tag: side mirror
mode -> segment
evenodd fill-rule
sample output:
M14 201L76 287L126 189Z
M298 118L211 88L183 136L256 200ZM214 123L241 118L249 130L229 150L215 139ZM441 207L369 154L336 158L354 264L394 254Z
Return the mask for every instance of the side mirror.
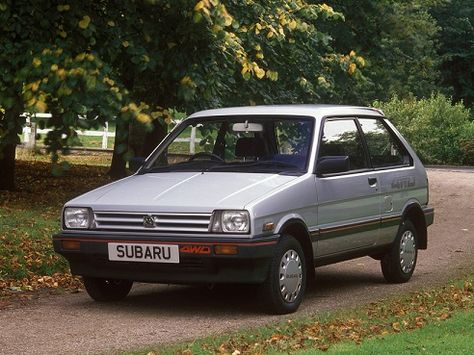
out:
M143 165L145 161L145 158L143 157L133 157L129 162L129 170L133 172L134 173L138 171Z
M317 176L321 176L327 174L331 174L345 172L350 170L349 160L349 156L324 156L319 158L317 162L316 173Z

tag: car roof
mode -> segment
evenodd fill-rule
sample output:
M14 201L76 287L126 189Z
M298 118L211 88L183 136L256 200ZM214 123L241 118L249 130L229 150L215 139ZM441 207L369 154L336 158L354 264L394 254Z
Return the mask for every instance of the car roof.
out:
M336 105L324 105L320 104L316 105L304 105L297 104L293 105L272 105L250 106L234 107L206 110L197 112L192 114L189 118L225 116L246 115L284 115L309 116L319 118L327 116L366 115L377 116L384 117L383 113L381 110L373 108L356 106Z

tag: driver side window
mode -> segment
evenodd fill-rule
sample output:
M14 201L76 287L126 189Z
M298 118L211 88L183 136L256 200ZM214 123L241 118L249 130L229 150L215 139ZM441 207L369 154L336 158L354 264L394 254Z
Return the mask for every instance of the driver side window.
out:
M359 131L354 119L329 119L324 122L323 134L319 149L319 159L329 156L349 156L349 170L359 170L368 168L368 165Z

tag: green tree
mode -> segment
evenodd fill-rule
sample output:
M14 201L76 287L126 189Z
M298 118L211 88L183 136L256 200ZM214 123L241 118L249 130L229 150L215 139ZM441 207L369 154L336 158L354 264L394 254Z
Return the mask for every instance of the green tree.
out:
M146 88L165 100L160 105L190 112L198 109L232 105L283 103L312 103L324 101L341 101L339 87L346 87L348 92L362 77L364 59L352 53L337 54L331 46L331 36L319 29L319 25L326 22L339 22L344 17L325 4L309 4L304 1L279 0L275 1L247 1L227 0L224 6L216 1L198 1L193 9L191 25L188 12L178 12L173 7L161 13L162 28L155 33L166 46L161 53L162 62L155 68L152 81L147 81ZM148 136L153 138L148 146L142 152L146 155L160 140L152 131ZM217 9L221 9L220 21L214 22L208 15ZM169 31L170 23L176 23L174 31Z
M159 18L142 17L140 21L153 23L153 28L148 31L154 45L154 55L158 58L156 66L134 74L133 87L127 87L137 101L152 102L164 109L155 113L155 117L163 117L169 123L171 108L189 112L200 109L234 104L315 102L327 99L339 91L336 86L350 87L362 76L363 58L353 55L337 55L330 45L330 36L318 30L319 23L339 20L343 17L326 5L310 5L303 1L280 0L276 1L225 1L226 7L218 1L205 1L174 3L175 6L163 6L159 7ZM136 154L147 155L165 135L167 126L161 121L155 120L141 144L134 144ZM125 173L123 160L119 154L114 154L114 161L118 162L115 176L120 176ZM128 127L124 124L122 137L127 135ZM149 16L150 11L145 11L144 16ZM155 7L163 3L156 1ZM122 147L126 146L126 139Z
M441 28L439 35L439 40L440 44L438 52L441 57L441 85L447 88L446 90L449 95L453 95L455 101L463 101L465 105L472 108L474 103L474 2L469 0L445 0L440 5L433 8L432 13Z
M25 121L22 113L51 112L53 117L47 123L52 129L45 142L51 152L54 164L58 159L57 150L65 150L75 138L75 128L97 127L106 120L116 117L118 129L115 157L119 167L123 167L128 147L128 124L133 119L146 125L168 119L158 104L167 101L166 96L156 99L156 93L150 92L147 83L160 78L149 77L154 67L163 70L163 52L172 48L171 41L162 41L169 34L174 33L175 19L186 17L191 20L180 24L183 36L194 29L205 37L210 32L210 23L217 24L224 16L222 6L206 14L208 22L184 29L185 24L197 24L192 20L195 1L133 1L127 2L111 1L66 3L54 1L26 1L18 0L0 2L0 25L2 36L0 47L0 64L2 68L0 85L0 189L11 189L14 185L15 146L20 141L18 136ZM170 16L166 25L161 20L160 13L170 10L181 17ZM212 35L218 39L212 43L218 47L222 30L214 30ZM175 82L180 83L180 72L174 70ZM226 49L231 53L235 50L230 44Z
M439 61L436 51L437 47L436 43L438 28L435 21L429 12L434 2L430 0L405 1L399 0L330 0L330 4L345 15L345 23L335 25L331 24L323 29L332 34L335 40L335 49L344 52L353 49L365 58L367 65L365 75L366 79L358 89L356 93L343 95L364 104L368 104L375 99L386 100L395 94L401 97L407 97L412 94L418 97L426 97L436 90L436 85L439 75L438 67Z
M0 189L13 187L14 152L23 123L22 112L51 112L53 117L48 124L53 128L46 141L56 163L58 159L57 150L66 150L75 137L74 128L96 126L113 117L117 118L117 134L111 174L118 177L124 174L126 161L131 155L129 134L131 122L137 122L150 128L144 139L144 147L135 147L145 155L161 140L172 117L172 110L188 111L231 104L283 102L312 102L341 95L338 88L344 82L348 88L360 78L364 60L353 53L339 54L332 49L330 36L319 29L320 24L343 18L326 4L311 5L301 0L245 1L229 0L222 4L219 0L150 0L59 3L55 1L3 0L0 4L0 27L4 35L0 44L0 63L4 74L0 78L0 105L3 109L0 124Z
M113 79L118 76L113 59L126 53L124 42L120 36L115 36L115 24L113 20L107 20L112 4L104 3L86 3L62 4L55 1L26 1L17 0L0 2L0 26L3 40L0 44L0 65L2 69L0 82L0 189L10 189L14 187L15 146L20 141L18 136L25 121L23 113L50 112L53 118L46 123L54 130L48 134L45 142L52 154L53 163L57 163L58 159L57 151L65 150L75 138L75 127L96 127L111 117L118 116L125 120L131 116L140 119L143 115L138 107L130 114L121 111L122 107L131 100L123 83ZM121 34L127 33L130 29L132 19L128 19L130 25L121 27ZM115 12L116 22L121 20L121 12ZM126 57L132 60L137 56L129 55ZM136 63L135 67L140 68L140 63ZM146 62L144 55L142 62Z
M352 88L361 78L364 59L354 54L349 55L350 49L344 55L334 51L330 34L320 30L320 26L327 23L341 23L344 17L326 4L304 5L298 1L252 1L248 2L228 1L228 7L239 23L239 36L260 67L253 68L251 63L242 67L242 75L235 76L235 89L230 92L231 96L226 98L226 102L237 104L314 103L331 101L341 102L339 87ZM260 74L271 80L258 80ZM249 76L252 70L258 75ZM263 67L267 71L260 71Z

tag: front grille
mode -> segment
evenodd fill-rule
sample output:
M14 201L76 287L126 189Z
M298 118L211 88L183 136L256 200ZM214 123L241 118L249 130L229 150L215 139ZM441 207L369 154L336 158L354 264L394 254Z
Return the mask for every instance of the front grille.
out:
M211 216L211 214L183 213L153 213L131 212L122 212L96 211L94 214L95 229L100 230L123 231L158 232L193 232L204 233L208 232ZM150 220L150 216L153 223L145 223L145 219Z

